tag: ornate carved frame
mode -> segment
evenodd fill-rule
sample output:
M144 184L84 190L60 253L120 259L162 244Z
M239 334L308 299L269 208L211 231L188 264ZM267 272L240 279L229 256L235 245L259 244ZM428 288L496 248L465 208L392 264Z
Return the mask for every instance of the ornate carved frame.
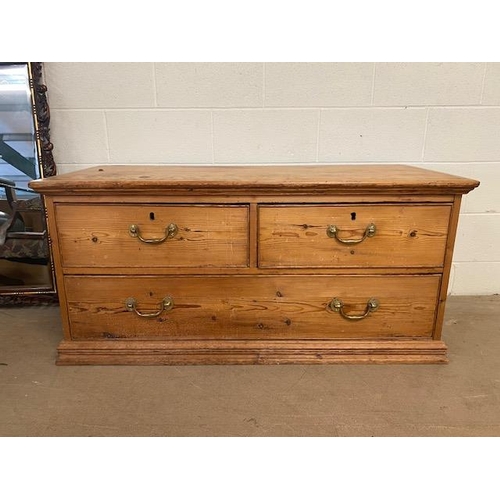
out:
M53 145L50 141L50 131L49 127L50 121L50 110L48 105L46 96L47 88L43 81L42 62L28 63L30 78L30 86L34 100L33 106L33 110L35 118L35 127L37 139L40 143L38 148L39 156L39 160L44 177L56 175L56 166L52 153Z
M47 100L47 87L44 83L43 79L42 62L27 62L34 121L38 159L42 176L45 177L56 175L56 165L52 154L53 146L50 140L50 111ZM58 301L53 263L51 258L52 289L48 289L8 292L5 294L0 294L0 306L39 305L56 305Z

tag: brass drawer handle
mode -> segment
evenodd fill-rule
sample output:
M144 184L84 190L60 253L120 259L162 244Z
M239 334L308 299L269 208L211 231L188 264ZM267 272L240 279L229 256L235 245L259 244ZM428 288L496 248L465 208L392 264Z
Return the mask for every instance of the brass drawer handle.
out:
M374 223L370 223L366 228L363 235L361 239L343 239L338 236L339 229L334 225L328 225L326 232L328 237L334 238L341 243L348 245L352 245L360 243L366 239L375 236L376 232L376 227Z
M160 309L157 311L150 313L142 313L136 309L137 303L136 299L132 297L126 299L125 303L127 310L131 312L135 312L138 316L146 318L153 318L158 316L164 311L168 311L172 309L174 305L174 302L171 296L166 296L159 305Z
M141 241L145 243L152 244L158 244L163 242L169 239L174 237L178 232L178 228L176 224L172 223L166 227L165 232L165 236L161 238L152 238L150 239L141 237L139 226L135 224L129 225L129 234L133 237L137 237Z
M379 307L380 303L376 298L370 298L367 303L365 311L362 315L349 315L345 313L343 309L344 305L343 301L338 298L333 298L331 302L327 306L330 310L335 312L339 312L342 317L348 320L360 320L366 317L372 312L376 311Z

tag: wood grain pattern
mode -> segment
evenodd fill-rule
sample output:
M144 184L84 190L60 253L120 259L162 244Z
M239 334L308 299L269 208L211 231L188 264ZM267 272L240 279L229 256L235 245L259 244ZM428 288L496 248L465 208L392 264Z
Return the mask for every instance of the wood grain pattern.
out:
M436 312L436 319L435 330L433 336L434 340L440 340L441 336L445 310L445 305L448 292L448 287L451 270L453 254L458 224L461 202L461 195L456 195L452 210L450 217L450 232L449 230L446 246L446 254L440 289L439 300Z
M57 204L55 215L63 267L83 266L90 268L103 265L110 268L123 266L137 268L144 266L170 268L178 266L197 267L248 267L248 205L235 206L137 205L95 205ZM145 238L160 238L165 236L165 229L170 223L174 223L180 228L176 236L160 244L146 244L130 236L128 227L132 224L137 224Z
M92 277L66 276L65 283L73 339L150 339L173 338L262 339L291 338L359 338L431 337L440 278L436 276L362 276L323 276L312 279L297 276L253 277L232 276L218 277ZM376 296L381 307L363 320L349 321L325 307L334 297L343 298L346 314L358 314L363 312L369 299ZM155 318L142 318L126 309L125 302L128 297L135 297L140 312L155 312L164 296L172 296L175 305L173 309Z
M45 179L32 181L29 186L41 193L58 194L107 192L111 191L120 195L131 193L151 194L157 192L175 194L181 192L185 194L208 194L218 192L227 194L241 192L247 194L263 192L285 194L294 193L333 194L392 193L407 193L430 194L439 192L456 193L466 193L478 185L477 181L447 174L403 165L289 165L285 166L273 165L249 166L152 166L104 165Z
M320 340L245 341L237 340L176 340L169 341L127 341L117 340L112 342L92 341L62 341L59 347L58 365L86 365L90 364L111 365L138 365L256 364L261 365L292 364L351 364L355 363L372 364L426 364L431 363L440 364L448 362L446 355L447 349L442 341L416 340L342 340L338 341Z
M61 259L62 259L62 255L57 234L57 229L54 204L52 199L50 196L45 198L45 204L47 216L47 223L48 231L50 236L49 241L50 242L56 280L56 288L59 299L63 331L64 339L68 340L71 339L71 330L69 318L67 302L64 285L64 276Z
M446 347L440 337L461 195L479 185L477 181L401 165L327 166L302 166L214 167L104 166L31 182L31 187L45 193L65 337L58 349L58 364L193 364L446 363ZM171 221L181 228L175 238L157 246L145 244L128 235L129 224L138 224L146 238L161 237ZM343 299L346 314L362 314L370 297L378 298L381 307L360 321L349 321L326 306L335 297ZM345 246L326 235L326 226L335 223L342 238L359 238L370 222L376 223L376 235L357 245ZM151 314L166 295L173 297L174 307L154 318L142 318L125 307L126 298L135 297L138 311Z
M331 267L325 268L274 268L242 267L237 269L237 273L242 276L253 275L280 275L284 273L292 275L311 276L322 275L343 275L347 272L351 275L370 275L376 273L380 275L393 274L422 275L425 274L441 274L443 270L442 266L437 267L410 267L406 268L402 267L396 269L392 267L368 268L369 267L349 268L335 268ZM234 275L236 268L228 267L206 267L202 268L182 267L169 268L151 267L146 264L139 269L134 267L105 267L104 265L93 267L73 267L65 269L64 274L85 275L122 275L126 276L137 275L139 270L141 275L166 275L171 276L192 274L201 275Z
M323 206L311 206L261 206L259 210L259 266L264 268L279 267L307 268L322 267L362 267L366 268L387 267L430 267L443 265L451 206L365 205ZM339 237L358 239L362 237L366 228L371 222L377 226L375 236L355 245L345 245L327 236L326 229L329 224L335 224L339 229Z
M139 204L143 205L171 203L190 204L246 204L250 203L259 204L279 203L284 204L307 204L316 203L331 204L354 203L444 203L452 204L454 200L454 194L433 193L422 196L421 194L387 193L380 191L376 193L368 193L359 195L353 194L348 195L335 193L324 195L318 193L310 194L305 194L298 192L292 195L268 194L264 192L259 194L243 193L232 194L229 192L217 194L204 194L203 196L190 194L162 193L162 191L145 196L140 193L124 194L119 196L119 202L125 204ZM54 203L111 204L117 204L117 195L96 191L93 195L76 193L71 195L55 194L51 197Z

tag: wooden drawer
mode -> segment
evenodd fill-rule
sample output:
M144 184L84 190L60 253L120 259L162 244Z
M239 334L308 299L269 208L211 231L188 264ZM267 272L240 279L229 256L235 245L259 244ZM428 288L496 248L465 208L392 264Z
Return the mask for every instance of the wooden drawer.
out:
M258 260L260 268L282 268L293 267L306 268L405 267L443 267L451 207L447 205L379 205L362 204L358 205L307 205L259 206L259 256Z
M248 242L248 205L169 205L57 204L55 210L57 229L63 267L133 267L244 267L248 266L249 247ZM165 239L162 243L144 242L139 239ZM136 225L135 238L130 233L130 225Z
M152 340L176 338L189 339L329 339L414 338L431 337L434 324L440 277L435 275L421 276L290 276L256 276L152 277L66 276L64 280L72 339L137 339ZM362 316L368 309L367 302L373 298L378 302L378 307L361 320L346 319L342 314ZM342 309L334 309L333 298L341 299L345 305ZM146 314L159 313L155 318L140 317L137 313ZM128 308L126 304L128 297L136 301ZM165 296L171 298L160 307Z

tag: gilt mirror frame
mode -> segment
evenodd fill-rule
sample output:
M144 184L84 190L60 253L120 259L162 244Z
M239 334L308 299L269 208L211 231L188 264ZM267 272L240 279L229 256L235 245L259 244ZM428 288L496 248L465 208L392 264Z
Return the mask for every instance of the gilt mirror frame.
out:
M50 111L46 94L48 89L44 82L43 73L43 63L37 62L9 63L12 64L26 64L27 67L33 119L36 148L40 177L46 177L56 175L56 165L52 153L53 145L50 139ZM0 306L7 305L58 304L55 273L50 242L50 235L46 224L49 247L49 261L51 280L51 284L44 286L27 286L24 290L6 288L0 290ZM46 212L44 199L42 195L42 204L46 222Z

